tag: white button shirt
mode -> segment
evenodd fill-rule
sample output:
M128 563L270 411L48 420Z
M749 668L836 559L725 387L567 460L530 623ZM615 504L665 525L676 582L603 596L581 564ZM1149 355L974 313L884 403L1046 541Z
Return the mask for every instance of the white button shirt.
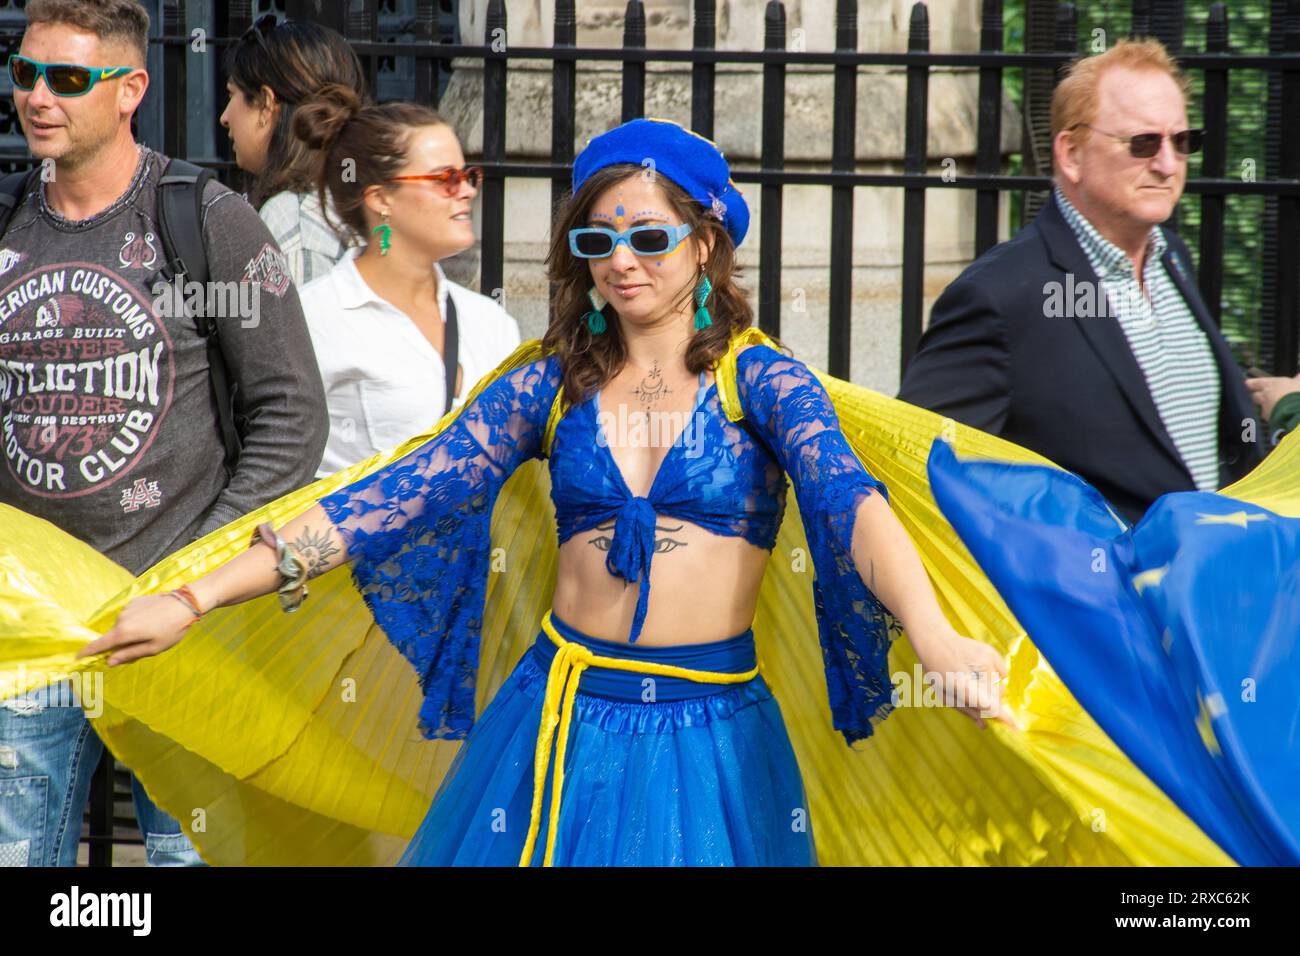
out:
M363 279L353 262L360 249L353 249L326 274L302 286L300 297L322 376L330 420L330 433L317 478L329 475L428 430L442 416L445 406L445 367L439 353L406 314L376 294ZM446 323L446 296L454 297L458 320L458 358L463 374L461 389L453 399L453 407L459 407L474 385L514 351L522 341L518 323L493 300L449 281L437 264L439 309Z

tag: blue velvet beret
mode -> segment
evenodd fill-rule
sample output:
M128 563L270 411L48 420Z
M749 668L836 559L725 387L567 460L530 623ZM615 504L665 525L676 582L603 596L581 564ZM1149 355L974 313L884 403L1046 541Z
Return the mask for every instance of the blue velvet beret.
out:
M573 190L575 194L591 175L602 168L625 163L653 168L679 186L720 220L738 247L747 232L749 220L748 207L740 191L731 180L728 165L722 153L713 142L669 120L649 118L638 118L623 124L591 140L575 161L573 169Z

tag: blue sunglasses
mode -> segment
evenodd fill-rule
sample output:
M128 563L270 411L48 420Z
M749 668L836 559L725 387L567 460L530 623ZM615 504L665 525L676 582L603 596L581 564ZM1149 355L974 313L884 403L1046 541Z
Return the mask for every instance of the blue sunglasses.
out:
M675 225L647 225L635 226L621 232L601 227L577 228L569 231L569 244L571 252L577 257L590 259L610 257L619 243L625 243L632 252L642 256L663 255L675 250L693 229L689 224Z
M10 77L14 87L24 91L30 91L34 89L38 80L43 76L50 92L58 96L67 97L84 95L90 91L98 81L117 78L131 72L134 67L95 68L74 64L44 63L14 54L9 57L8 66Z

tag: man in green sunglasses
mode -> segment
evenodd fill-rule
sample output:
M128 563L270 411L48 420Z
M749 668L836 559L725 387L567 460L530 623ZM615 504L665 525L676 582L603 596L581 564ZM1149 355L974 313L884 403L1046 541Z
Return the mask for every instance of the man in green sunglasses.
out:
M44 79L52 93L59 96L79 96L88 93L99 79L111 79L126 75L132 71L132 67L93 68L74 64L47 64L14 54L9 57L8 66L11 81L16 89L31 92L38 80Z
M130 131L130 119L142 101L150 81L144 66L146 50L133 40L124 22L122 33L101 37L62 23L32 23L24 36L19 52L10 57L8 65L16 112L34 158L54 161L59 173L70 179L82 170L96 169L101 171L89 181L106 183L134 167L138 150Z
M27 29L8 65L16 111L37 169L0 182L0 503L47 520L138 576L176 550L313 480L329 432L324 392L307 325L283 254L253 208L204 170L178 163L135 141L130 123L147 90L148 13L138 0L27 0ZM77 861L81 823L95 769L108 744L142 728L128 715L128 728L89 723L97 715L88 697L69 707L77 681L50 671L35 690L0 705L0 865L71 866ZM133 778L133 797L147 864L201 865L189 835L198 807L161 809ZM0 553L6 545L5 509L0 509Z

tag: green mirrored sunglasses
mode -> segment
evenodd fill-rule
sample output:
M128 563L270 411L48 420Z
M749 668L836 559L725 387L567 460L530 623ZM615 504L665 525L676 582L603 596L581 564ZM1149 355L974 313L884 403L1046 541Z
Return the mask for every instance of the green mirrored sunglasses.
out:
M118 78L132 71L133 67L94 68L75 64L47 64L14 54L9 57L8 64L10 78L15 88L25 91L33 90L38 80L43 76L51 93L60 96L79 96L88 93L98 81Z

